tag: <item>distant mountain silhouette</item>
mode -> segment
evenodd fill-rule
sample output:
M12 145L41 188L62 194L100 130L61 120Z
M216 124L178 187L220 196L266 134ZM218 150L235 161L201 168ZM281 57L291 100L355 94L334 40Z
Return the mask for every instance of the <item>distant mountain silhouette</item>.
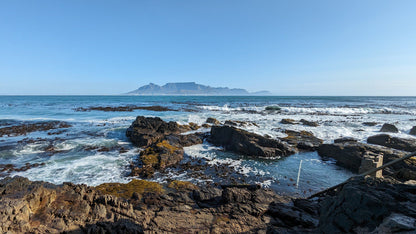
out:
M129 95L270 95L269 91L262 91L254 93L250 93L244 89L240 89L232 88L232 89L225 87L212 87L195 83L196 82L182 82L180 83L168 83L162 86L157 85L153 83L148 84L141 87L133 91L126 93Z

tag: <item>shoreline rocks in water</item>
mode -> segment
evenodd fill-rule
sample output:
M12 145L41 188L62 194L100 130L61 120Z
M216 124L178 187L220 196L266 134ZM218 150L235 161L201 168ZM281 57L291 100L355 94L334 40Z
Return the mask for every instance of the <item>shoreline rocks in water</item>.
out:
M46 131L55 129L68 128L73 126L68 123L60 121L47 121L45 122L34 122L24 123L17 125L4 127L0 128L0 137L2 137L6 135L9 136L15 136L26 135L29 133L39 131Z
M416 136L416 126L413 126L409 133L411 135Z
M250 156L271 157L283 157L288 156L297 152L297 150L288 144L277 139L272 139L264 137L254 133L247 132L247 131L230 126L212 126L211 131L211 135L208 139L211 143L217 146L223 146L227 150L246 155Z
M403 157L409 152L389 148L382 146L371 145L358 142L341 142L343 143L323 144L318 148L318 153L321 157L328 158L332 158L336 160L336 164L350 170L355 173L358 173L362 160L367 153L374 154L383 154L383 164L387 163L396 159ZM383 176L390 176L396 179L403 180L416 180L412 173L407 173L407 171L416 171L416 160L412 159L408 159L383 169Z
M397 133L399 132L398 128L394 125L393 124L389 124L385 123L380 130L380 132L386 132Z
M201 133L190 134L186 135L180 135L180 133L200 128L199 126L193 123L186 125L180 125L175 122L166 122L157 117L148 117L138 116L136 119L126 131L126 136L137 146L146 148L141 152L137 163L132 163L130 176L140 176L146 178L152 177L155 172L159 170L163 170L169 167L176 166L183 158L184 151L183 147L202 143L205 135Z
M416 140L414 139L408 139L396 137L393 137L387 134L377 134L379 135L372 136L367 139L367 142L371 144L379 145L391 148L405 151L412 152L416 151Z
M290 130L286 130L285 133L289 136L282 138L280 138L281 140L286 142L300 150L307 151L315 151L323 142L324 141L314 136L311 132L303 131L298 132L296 131Z

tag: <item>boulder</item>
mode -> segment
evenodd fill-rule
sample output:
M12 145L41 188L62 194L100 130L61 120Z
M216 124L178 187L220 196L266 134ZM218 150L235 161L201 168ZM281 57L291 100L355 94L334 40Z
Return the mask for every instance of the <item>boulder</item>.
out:
M405 156L409 153L408 152L387 148L387 147L371 145L363 143L357 142L344 142L346 143L323 144L318 148L318 153L321 157L328 158L333 158L336 160L336 164L347 169L351 170L353 172L358 173L361 162L365 155L369 153L378 154L383 154L383 162L386 163ZM392 176L398 179L395 175L400 169L405 168L411 170L416 171L416 161L412 159L409 159L402 161L383 169L383 175L387 175Z
M204 133L195 133L191 134L179 135L174 134L166 136L165 139L172 145L186 147L198 144L202 144L204 139L205 137L206 139L206 134Z
M350 137L342 137L344 138L339 138L334 140L334 143L346 143L348 142L353 143L358 141L357 139Z
M416 126L413 126L409 133L411 135L412 135L416 136Z
M323 142L322 140L314 136L311 132L303 131L298 132L296 131L290 130L286 130L285 133L289 136L280 139L292 145L300 150L311 151L315 151Z
M410 233L416 232L414 220L416 217L415 209L416 195L415 197L416 190L415 186L398 183L390 180L368 177L364 178L353 178L346 184L333 196L326 196L320 203L319 233L391 233L397 231L406 231Z
M295 149L285 142L276 139L270 139L254 133L247 132L247 131L230 126L213 126L211 129L211 135L209 141L213 144L218 146L222 146L226 149L237 153L251 156L270 157L284 156L288 156L297 152Z
M164 136L172 134L177 134L183 131L177 123L172 121L170 122L166 122L161 119L157 117L150 117L138 116L136 119L126 131L126 135L136 146L143 147L148 146L162 139Z
M208 119L207 117L206 123L212 124L215 125L220 125L220 121L217 120L217 119L210 117Z
M367 143L374 144L384 146L391 148L412 152L416 151L416 139L408 139L396 137L393 137L387 134L377 134L379 135L372 136L367 139Z
M362 124L365 126L376 126L377 124L377 122L363 122Z
M152 177L156 170L163 170L168 167L173 166L179 163L183 158L184 151L182 147L172 146L167 140L163 140L149 147L142 151L140 155L139 162L140 162L138 167L133 167L130 176L136 176L138 175L142 177L148 178Z
M396 126L391 124L386 124L388 123L384 124L383 125L380 131L381 132L386 132L397 133L399 132Z
M320 126L319 125L317 122L305 120L306 119L301 119L300 122L301 123L304 125L314 127Z

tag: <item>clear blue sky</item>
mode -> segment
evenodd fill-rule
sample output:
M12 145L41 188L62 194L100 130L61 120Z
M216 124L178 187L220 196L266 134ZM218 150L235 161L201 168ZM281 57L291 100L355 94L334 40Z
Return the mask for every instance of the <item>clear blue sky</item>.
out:
M0 94L119 94L135 89L150 82L158 84L169 82L194 81L205 85L244 88L250 91L267 90L280 95L416 95L416 0L349 0L341 1L299 0L243 1L212 0L206 1L156 0L114 1L96 0L47 1L39 0L1 0L0 5Z

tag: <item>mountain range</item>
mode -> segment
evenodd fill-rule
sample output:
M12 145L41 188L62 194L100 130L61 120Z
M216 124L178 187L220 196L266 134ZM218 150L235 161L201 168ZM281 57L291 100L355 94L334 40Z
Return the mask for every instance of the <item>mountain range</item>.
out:
M222 95L226 96L239 95L271 95L271 93L267 91L263 91L251 93L244 89L231 88L225 87L213 87L195 83L196 82L181 82L177 83L167 83L162 86L152 83L142 86L137 89L127 93L127 95Z

